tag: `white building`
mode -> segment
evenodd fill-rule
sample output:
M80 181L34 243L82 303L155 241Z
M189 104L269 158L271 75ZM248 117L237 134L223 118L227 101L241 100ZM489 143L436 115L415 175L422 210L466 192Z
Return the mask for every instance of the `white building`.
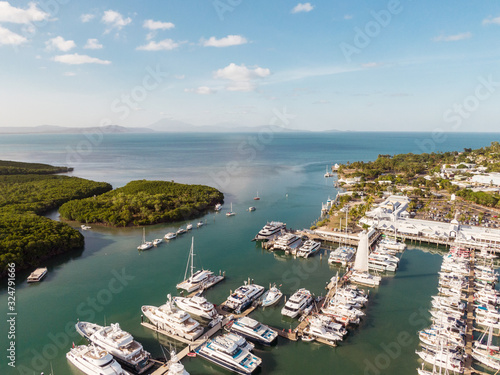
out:
M472 176L471 181L474 183L478 184L489 185L500 186L500 173L487 173L489 174L477 175Z

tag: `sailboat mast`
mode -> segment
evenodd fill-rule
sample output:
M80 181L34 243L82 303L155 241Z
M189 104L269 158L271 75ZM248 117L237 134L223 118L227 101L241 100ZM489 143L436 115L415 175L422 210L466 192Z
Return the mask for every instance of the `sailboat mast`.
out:
M194 237L192 237L191 254L191 277L193 276L194 272Z

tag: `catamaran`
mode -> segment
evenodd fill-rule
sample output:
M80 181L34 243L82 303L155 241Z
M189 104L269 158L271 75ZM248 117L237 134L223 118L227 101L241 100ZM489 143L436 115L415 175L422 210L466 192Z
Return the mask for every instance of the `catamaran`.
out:
M271 345L276 339L278 335L276 331L273 330L267 326L257 321L246 316L238 319L234 321L230 328L232 332L233 331L245 337L249 340L265 345Z
M360 235L360 239L354 265L353 270L350 276L350 281L354 283L373 287L379 285L382 277L371 275L368 271L368 256L369 250L368 237L367 233L363 231Z
M176 285L177 289L183 289L190 293L201 288L202 289L206 289L216 284L224 279L224 275L214 275L213 271L207 270L199 270L195 272L194 261L194 237L192 237L192 242L189 255L184 277L184 281ZM187 277L189 271L190 276Z

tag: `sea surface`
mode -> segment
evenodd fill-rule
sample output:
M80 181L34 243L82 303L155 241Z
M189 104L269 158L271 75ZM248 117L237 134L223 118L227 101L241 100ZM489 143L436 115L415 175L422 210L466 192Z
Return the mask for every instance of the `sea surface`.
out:
M31 270L17 273L16 280L15 368L8 366L7 351L9 347L6 279L2 280L0 291L0 310L2 317L0 328L0 374L80 374L64 357L73 344L83 344L84 340L75 333L74 325L78 320L106 324L118 322L157 358L172 348L181 349L180 344L152 332L140 325L142 305L159 305L165 302L168 294L177 295L175 284L183 278L193 236L196 266L226 272L227 279L207 292L206 298L217 305L248 278L266 287L271 283L282 284L281 290L288 296L301 286L318 295L325 295L325 285L340 269L327 265L327 251L311 259L301 260L264 251L252 239L268 220L284 221L290 229L309 228L319 217L322 202L335 196L334 178L323 178L327 164L374 160L380 154L435 152L480 148L500 139L499 134L471 133L436 134L416 133L280 133L264 128L257 134L97 134L47 135L0 135L0 159L71 166L75 169L70 175L109 182L116 188L136 179L155 179L214 186L225 194L225 203L220 214L211 212L200 218L206 225L149 251L139 253L136 248L141 242L142 228L117 229L95 226L85 232L85 250L62 255L46 262L49 272L43 282L29 286L25 280ZM385 277L378 289L371 290L365 318L336 349L315 343L291 342L280 338L277 346L256 349L255 353L263 359L261 374L310 374L396 375L415 374L419 363L415 350L418 346L417 331L429 325L430 296L436 292L442 249L434 246L417 246L409 244L396 275ZM252 317L281 329L293 328L298 321L281 318L282 300L279 305L252 313ZM229 374L203 359L186 357L182 362L191 374ZM146 237L151 241L189 222L146 226ZM236 216L224 216L231 203ZM57 220L57 211L46 215ZM257 206L257 211L249 212L248 206ZM261 201L252 200L258 191Z

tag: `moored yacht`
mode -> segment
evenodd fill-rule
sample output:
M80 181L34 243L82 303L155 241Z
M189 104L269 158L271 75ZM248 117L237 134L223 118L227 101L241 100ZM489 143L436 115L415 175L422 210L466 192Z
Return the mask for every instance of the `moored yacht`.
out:
M130 368L140 374L154 365L150 358L150 354L144 350L142 345L135 340L131 334L121 329L118 323L106 327L88 322L78 322L75 326L77 332L92 343L108 352L119 362L123 365Z
M207 319L214 319L218 315L214 305L208 302L205 297L196 295L191 297L174 297L174 303L181 309L187 312L192 315Z
M177 236L178 235L174 232L170 232L168 233L163 237L168 240L175 239Z
M270 287L263 295L261 300L262 302L262 306L264 307L271 306L278 302L284 294L274 285L271 288L271 284Z
M169 371L165 374L168 375L190 375L185 369L184 367L178 358L175 351L172 351L169 363Z
M276 240L273 247L274 250L279 250L288 251L292 249L294 249L301 245L302 242L301 237L291 233L285 233Z
M346 267L347 263L351 262L354 257L356 253L356 249L352 247L346 246L341 246L336 249L330 253L328 261L329 264L333 264L337 263L342 265Z
M295 318L311 305L313 301L313 297L309 290L302 288L294 293L289 299L281 310L281 314L288 317Z
M203 329L198 322L192 319L188 313L179 309L174 306L169 294L167 303L159 307L151 306L141 306L142 313L157 327L173 335L185 338L190 340L194 340L200 336L203 332Z
M296 253L297 257L302 257L307 258L312 255L314 255L320 250L321 244L322 243L311 240L307 240L301 247L297 249Z
M225 307L228 309L237 313L240 313L248 307L258 298L264 293L265 288L262 286L245 282L245 284L239 287L229 296L225 302Z
M45 276L47 273L47 268L45 267L41 268L38 268L30 274L26 281L29 283L38 282L42 280Z
M258 233L255 237L254 240L261 241L266 241L271 240L280 235L282 231L282 230L286 230L286 224L281 222L275 221L271 221L273 222L268 222Z
M267 326L255 320L248 317L243 317L234 321L230 329L235 332L243 336L252 341L265 345L271 345L276 339L279 334Z
M131 374L122 369L120 365L113 359L112 355L107 352L92 345L84 346L86 345L81 345L72 348L66 355L67 359L80 370L86 374L91 375L129 375Z
M248 350L242 349L232 340L227 340L223 341L219 340L209 340L196 349L196 353L200 356L218 365L236 373L244 375L250 374L256 370L261 364L262 360L258 357L250 353Z

